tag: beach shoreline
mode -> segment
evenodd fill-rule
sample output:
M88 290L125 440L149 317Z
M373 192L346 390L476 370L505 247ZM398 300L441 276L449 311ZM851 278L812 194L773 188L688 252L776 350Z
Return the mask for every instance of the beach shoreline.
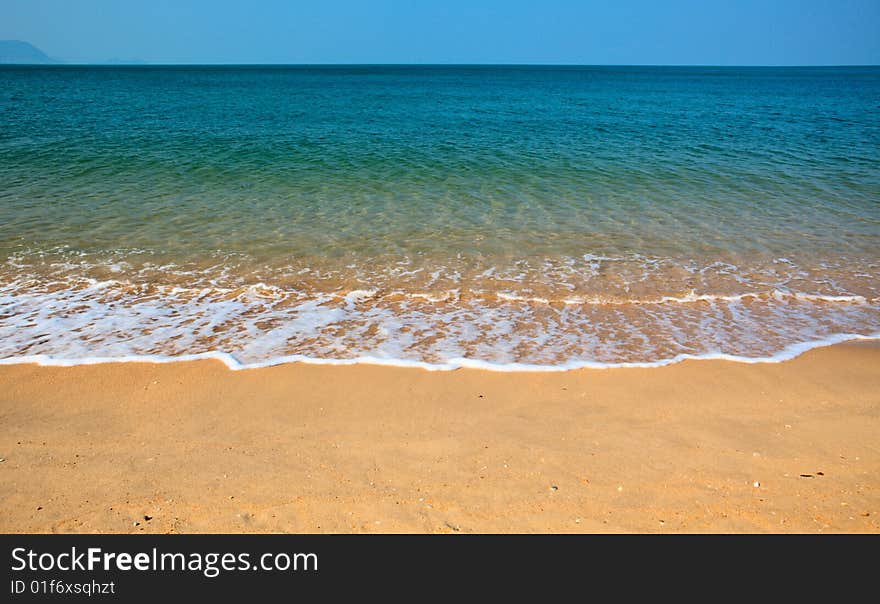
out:
M721 360L688 360L664 367L504 373L469 369L433 372L414 368L289 364L233 372L216 359L158 364L137 362L58 367L18 364L0 366L1 531L6 533L429 532L880 532L880 343L869 341L821 347L782 363L747 364Z

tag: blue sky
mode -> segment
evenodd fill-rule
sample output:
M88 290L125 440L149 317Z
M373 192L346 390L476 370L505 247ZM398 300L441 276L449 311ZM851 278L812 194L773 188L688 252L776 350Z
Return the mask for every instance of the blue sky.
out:
M396 0L250 0L0 0L0 39L20 39L33 43L51 56L70 62L105 61L112 58L139 59L155 63L514 63L775 65L880 64L880 0L611 0L607 1L543 0L446 0L442 1Z

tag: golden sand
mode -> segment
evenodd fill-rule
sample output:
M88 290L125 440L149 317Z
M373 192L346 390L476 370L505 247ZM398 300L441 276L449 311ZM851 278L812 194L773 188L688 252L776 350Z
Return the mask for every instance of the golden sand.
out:
M214 360L166 364L131 363L59 368L20 365L0 367L0 532L880 532L880 346L862 343L818 349L786 363L751 365L722 361L688 361L664 368L584 370L556 373L429 372L417 369L291 365L235 372Z

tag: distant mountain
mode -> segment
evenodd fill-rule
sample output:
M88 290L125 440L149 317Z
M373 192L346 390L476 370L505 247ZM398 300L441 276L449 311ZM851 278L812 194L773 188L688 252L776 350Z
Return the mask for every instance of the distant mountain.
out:
M60 62L46 55L43 51L26 42L17 40L0 40L0 64L55 64Z

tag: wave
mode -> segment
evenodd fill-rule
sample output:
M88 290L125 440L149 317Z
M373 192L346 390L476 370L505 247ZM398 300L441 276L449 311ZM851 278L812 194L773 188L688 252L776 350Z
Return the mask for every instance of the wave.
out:
M485 301L520 302L551 306L560 304L571 306L587 305L606 306L682 304L705 302L729 302L773 299L779 301L788 299L817 302L857 304L880 304L880 297L871 297L855 294L831 294L809 293L776 288L766 290L727 294L698 293L694 290L678 295L673 294L631 298L604 295L593 295L554 297L533 296L502 290L497 291L459 288L435 291L409 291L393 288L343 289L336 291L311 291L294 288L286 288L261 282L233 287L216 285L198 286L135 283L123 280L81 277L71 281L42 280L38 287L63 283L68 288L77 289L85 287L99 290L115 288L120 291L133 292L139 290L158 289L174 294L188 294L194 297L251 294L265 298L282 298L315 295L322 295L348 302L379 298L410 298L434 303L457 302L463 299L481 299ZM34 288L34 279L18 278L0 285L0 292Z
M810 350L852 341L880 340L880 332L868 335L856 334L836 334L825 339L789 345L774 355L761 357L751 357L721 353L683 354L671 358L640 362L610 362L572 361L555 365L546 365L522 363L495 363L474 359L460 358L441 363L431 363L401 359L391 359L367 356L350 359L317 358L301 355L293 355L269 359L261 362L243 363L231 353L216 351L175 356L151 355L136 355L120 357L89 357L73 359L58 358L47 355L32 355L17 357L0 358L0 365L35 364L42 366L63 367L119 363L146 363L161 364L210 360L220 361L230 370L237 371L263 368L295 363L336 366L369 365L404 368L417 368L429 371L452 371L460 369L473 369L500 372L558 372L585 369L651 368L672 365L688 360L698 361L719 360L749 364L778 363L793 359Z
M370 363L449 369L468 367L533 370L661 365L686 359L708 358L773 360L818 343L875 336L880 325L878 298L850 293L820 293L774 289L734 293L655 294L643 297L584 295L558 291L542 297L525 291L453 289L421 290L340 287L337 291L306 291L260 282L234 287L193 287L187 284L137 283L119 279L96 279L74 274L61 279L29 276L0 283L0 359L164 359L219 358L232 367L254 367L281 362Z
M524 296L502 292L495 294L500 299L510 301L517 301L551 305L555 302L560 302L567 305L580 305L584 304L603 305L640 305L687 304L698 302L737 301L752 299L772 298L778 300L789 298L798 300L834 303L835 302L861 304L875 303L879 300L875 298L869 299L860 295L836 295L812 294L775 289L770 291L760 292L751 292L736 294L698 294L693 291L681 296L669 295L644 299L625 299L605 298L597 296L585 297L568 297L554 300L546 298Z

